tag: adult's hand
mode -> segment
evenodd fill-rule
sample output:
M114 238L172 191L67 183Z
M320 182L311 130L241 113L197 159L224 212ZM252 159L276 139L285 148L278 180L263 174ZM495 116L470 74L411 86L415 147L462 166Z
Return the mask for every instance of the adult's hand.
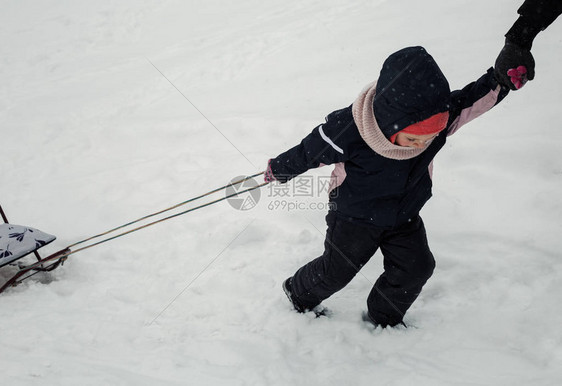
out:
M518 90L529 80L533 80L535 75L535 62L530 50L508 41L506 41L495 62L495 75L498 82L512 90Z

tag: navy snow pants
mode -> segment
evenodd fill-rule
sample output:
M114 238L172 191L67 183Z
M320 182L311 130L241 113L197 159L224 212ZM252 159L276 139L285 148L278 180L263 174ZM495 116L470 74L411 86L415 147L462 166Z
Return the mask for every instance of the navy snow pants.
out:
M401 323L406 312L418 296L423 286L433 273L435 262L428 245L426 234L422 219L418 216L407 223L391 230L379 228L368 224L351 221L330 211L326 218L328 227L326 235L324 254L303 266L294 275L292 281L293 294L300 305L308 309L312 309L325 299L346 286L375 253L380 248L384 258L384 272L375 283L367 299L369 316L377 324L384 326L393 326Z

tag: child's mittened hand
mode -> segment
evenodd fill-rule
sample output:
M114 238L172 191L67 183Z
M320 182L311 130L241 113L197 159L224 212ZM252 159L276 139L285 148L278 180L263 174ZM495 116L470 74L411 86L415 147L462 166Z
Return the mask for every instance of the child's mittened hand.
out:
M264 173L264 181L269 183L277 180L274 175L271 168L271 158L268 162L267 167Z
M527 70L525 66L519 66L516 68L508 69L507 74L510 78L511 83L515 86L516 90L522 88L527 81Z

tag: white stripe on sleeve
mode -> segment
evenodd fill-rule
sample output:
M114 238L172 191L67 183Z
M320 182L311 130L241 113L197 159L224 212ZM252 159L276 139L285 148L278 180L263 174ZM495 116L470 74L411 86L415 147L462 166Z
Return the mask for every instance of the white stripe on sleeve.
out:
M323 140L327 142L332 148L341 154L344 154L344 151L338 146L327 136L325 134L322 128L322 126L319 127L319 132Z

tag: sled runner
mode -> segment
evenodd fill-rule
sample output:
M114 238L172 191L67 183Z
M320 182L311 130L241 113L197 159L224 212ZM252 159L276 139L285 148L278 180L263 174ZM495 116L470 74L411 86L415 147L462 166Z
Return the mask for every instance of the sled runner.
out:
M14 286L26 278L38 272L44 271L51 271L63 263L66 258L65 254L66 250L60 251L46 258L42 258L37 251L39 249L55 240L55 236L43 232L34 228L20 225L10 224L0 205L0 213L4 223L0 225L0 268L9 265L16 265L16 262L26 256L33 253L37 261L29 265L18 264L18 271L0 287L0 293L9 287Z

